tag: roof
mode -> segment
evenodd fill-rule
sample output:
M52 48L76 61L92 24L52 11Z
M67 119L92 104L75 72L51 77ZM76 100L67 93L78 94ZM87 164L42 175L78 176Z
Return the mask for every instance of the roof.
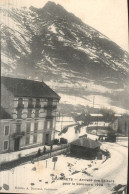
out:
M45 97L50 98L54 98L59 100L60 98L52 89L43 82L36 81L24 79L16 78L6 77L2 76L1 79L1 83L4 84L7 89L8 90L13 93L14 96L17 97L27 97L40 98Z
M99 126L95 125L97 126L88 126L87 129L90 130L95 130L98 129L96 130L101 129L105 130L110 128L110 126Z
M95 117L103 117L103 115L101 114L90 114L90 116Z
M92 148L92 149L95 148L99 147L101 144L99 142L92 140L88 138L82 137L84 138L80 138L76 140L71 143L73 145L75 145L83 147Z
M12 119L11 115L7 112L6 111L3 107L1 107L0 112L0 119Z
M116 113L115 112L115 117L121 117L123 115Z
M101 126L105 126L103 127L108 126L111 124L108 122L99 122L101 121L97 122L98 121L89 123L88 127L92 127Z

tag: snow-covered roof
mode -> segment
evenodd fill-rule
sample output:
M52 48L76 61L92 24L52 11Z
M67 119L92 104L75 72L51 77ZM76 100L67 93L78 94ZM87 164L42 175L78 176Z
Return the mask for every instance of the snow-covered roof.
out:
M104 115L100 114L90 114L90 116L95 117L102 117Z
M121 117L122 115L117 113L116 112L115 117Z
M71 143L73 145L77 145L82 147L93 148L91 149L99 147L101 144L99 142L83 137L85 138L80 138Z
M108 122L99 122L95 121L97 122L92 122L87 126L91 127L90 126L92 127L97 126L109 126L111 124Z

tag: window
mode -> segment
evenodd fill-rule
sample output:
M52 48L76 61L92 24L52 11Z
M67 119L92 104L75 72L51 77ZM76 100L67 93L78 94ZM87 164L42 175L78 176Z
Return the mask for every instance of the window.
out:
M51 120L50 127L51 128L53 128L53 120Z
M37 143L37 134L34 134L33 139L33 143Z
M35 112L35 116L36 118L39 117L39 109L36 109Z
M26 123L26 132L29 133L30 133L31 123Z
M21 119L22 111L22 109L19 109L17 112L17 118L20 119Z
M127 128L127 123L125 121L125 131Z
M4 132L5 136L9 135L9 125L5 126L4 127Z
M52 99L48 99L48 105L52 105L53 104L53 100Z
M38 129L38 122L34 123L34 131L37 131Z
M8 141L4 141L4 150L7 150L8 148Z
M51 123L50 121L47 121L47 129L50 129Z
M30 136L26 136L25 143L27 146L30 142Z
M34 107L33 103L33 99L31 98L29 98L28 102L28 106L29 108L33 108Z
M21 98L19 98L18 101L18 106L19 108L23 108L24 107L23 103L23 99Z
M28 109L28 118L31 118L32 110L33 109Z
M114 128L117 128L117 124L114 124Z
M36 107L38 108L42 107L40 105L40 99L36 99Z
M16 126L16 131L17 133L21 131L21 126L22 125L18 124Z
M51 116L52 112L51 110L47 110L47 116Z

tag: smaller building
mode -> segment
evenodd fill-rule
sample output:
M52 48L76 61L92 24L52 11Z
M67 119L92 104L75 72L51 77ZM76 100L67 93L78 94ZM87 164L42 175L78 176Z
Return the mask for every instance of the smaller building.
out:
M118 119L116 119L110 123L109 126L110 126L112 130L117 132L118 130Z
M128 136L129 134L129 115L127 114L126 114L122 115L122 116L118 118L118 133L120 133L126 136Z
M102 122L92 122L88 125L87 130L87 132L93 134L100 136L100 135L107 136L108 131L112 130L111 129L109 125L110 125L110 123Z
M90 122L100 121L104 121L104 116L103 115L98 113L97 115L97 113L93 114L91 112L90 117Z
M79 157L85 157L87 159L94 159L96 158L98 153L100 150L100 146L101 144L97 141L95 141L85 137L81 137L83 138L80 138L72 142L70 146L70 151L71 155L73 155Z

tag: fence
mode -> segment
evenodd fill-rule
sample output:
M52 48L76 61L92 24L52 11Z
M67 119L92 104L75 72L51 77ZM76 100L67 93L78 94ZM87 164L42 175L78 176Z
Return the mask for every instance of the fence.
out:
M20 166L18 165L24 164L30 161L32 162L37 161L44 160L50 157L56 156L69 151L69 145L67 144L65 145L61 145L55 149L51 152L52 151L48 151L48 152L44 154L42 152L39 156L38 153L38 152L32 155L21 157L18 158L18 159L7 162L4 162L0 164L0 171L4 170L8 170L17 166Z

